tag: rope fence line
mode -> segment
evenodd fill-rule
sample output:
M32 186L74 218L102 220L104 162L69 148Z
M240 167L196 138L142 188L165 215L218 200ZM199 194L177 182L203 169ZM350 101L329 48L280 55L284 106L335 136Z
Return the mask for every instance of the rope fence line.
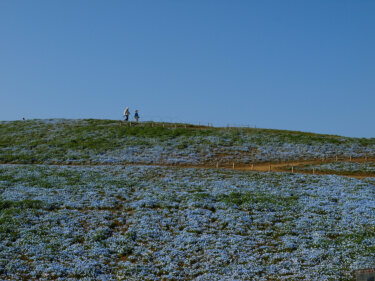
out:
M151 121L138 121L140 122L132 121L119 121L120 126L122 126L128 124L128 126L132 126L149 125L152 127L174 128L212 128L229 129L227 130L234 129L254 129L257 127L251 127L250 125L244 126L226 126L228 127L222 126L215 126L214 123L209 122L205 123L202 122L192 123L169 122L163 121L159 122Z
M118 120L124 123L139 124L153 124L153 126L161 126L166 128L175 126L179 127L190 126L200 127L205 128L205 127L227 128L229 129L234 128L257 128L257 125L252 125L245 123L236 123L220 125L216 125L212 122L207 120L197 121L184 121L180 119L175 117L161 116L151 116L147 115L145 116L141 116L141 121L138 122L129 118L128 122L122 119Z
M302 161L294 160L294 161L282 163L273 163L267 162L246 164L238 162L232 162L228 165L217 161L210 164L188 164L166 163L162 162L156 163L127 162L115 163L49 163L51 164L40 163L38 164L55 166L57 165L66 166L64 165L73 166L113 166L119 165L123 166L130 165L139 165L169 167L192 168L197 168L210 169L214 168L219 169L228 169L241 171L262 172L294 173L299 174L338 175L352 177L375 177L375 173L371 172L365 173L359 173L341 172L343 173L332 171L319 171L314 168L311 170L301 170L295 169L296 167L307 164L319 164L319 161L310 160ZM362 158L352 158L352 161L356 161L360 163L375 162L375 157L367 157L366 159ZM0 165L36 165L39 163L14 163L0 162ZM331 163L335 162L336 158L329 158L326 163ZM350 158L339 158L339 162L342 160L346 162L350 161Z
M161 122L145 121L141 122L131 121L119 121L119 126L126 127L146 126L150 126L151 128L158 127L174 129L181 128L193 128L198 129L213 128L213 124L212 123L210 124L202 125L198 123L198 124L179 123Z
M304 165L315 165L333 163L340 162L363 163L375 163L375 157L371 157L367 156L363 157L353 157L352 155L348 157L341 157L334 155L336 156L322 158L318 159L298 160L298 159L290 161L276 162L269 161L267 162L257 162L249 163L226 161L216 161L212 167L217 168L224 168L236 170L239 169L245 169L253 171L257 171L261 166L263 171L264 170L269 172L274 171L282 171L289 170L294 173L296 167ZM317 171L314 166L312 169L312 174L316 174Z

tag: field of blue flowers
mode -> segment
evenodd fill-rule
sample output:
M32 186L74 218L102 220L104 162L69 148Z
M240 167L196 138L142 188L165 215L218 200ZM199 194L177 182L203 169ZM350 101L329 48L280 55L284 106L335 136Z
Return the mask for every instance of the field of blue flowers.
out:
M170 168L129 165L80 166L16 165L0 165L0 280L288 280L347 280L351 280L354 269L372 267L374 263L375 243L375 179L360 180L335 176L321 176L275 173L255 173L223 170Z
M240 164L334 157L375 157L375 139L363 139L298 132L244 128L221 128L199 127L187 124L123 123L112 120L76 120L52 119L4 122L0 122L0 280L353 280L353 270L375 267L375 178L356 179L332 175L320 175L204 169L203 165L240 163ZM375 171L372 163L331 163L320 166L295 167L297 169L318 169L334 171ZM170 164L194 165L199 168L169 167Z

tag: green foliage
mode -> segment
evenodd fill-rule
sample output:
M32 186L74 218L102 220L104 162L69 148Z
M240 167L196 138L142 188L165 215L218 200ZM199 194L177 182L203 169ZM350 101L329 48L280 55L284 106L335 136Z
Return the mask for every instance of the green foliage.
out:
M93 241L100 242L105 240L111 236L112 234L112 230L109 228L100 228L93 234L92 239Z
M197 199L207 199L211 197L211 195L209 193L205 192L196 192L198 193L194 193L194 198Z
M38 200L31 200L25 199L27 200L17 201L1 200L0 203L0 211L1 211L12 208L19 209L42 209L46 207L46 206L42 201Z
M165 128L158 126L159 127L143 126L141 127L128 127L120 129L120 136L133 136L149 138L174 138L182 136L186 137L199 136L203 136L216 135L214 129L205 129L201 130L186 128Z
M119 246L121 247L119 247L117 252L118 252L119 257L124 257L130 255L133 251L134 248L130 245L126 243L124 243Z
M362 138L358 139L359 144L363 146L365 146L374 145L375 143L375 138Z
M8 185L10 184L21 183L31 186L41 187L46 188L57 188L62 185L68 185L73 186L83 184L85 183L85 178L91 178L91 179L99 177L99 174L93 172L86 174L83 176L78 172L73 170L67 169L51 168L47 169L43 167L37 166L33 167L27 166L22 169L28 172L19 174L13 170L13 173L11 173L5 169L0 169L0 181Z
M360 245L362 244L364 240L369 238L374 239L375 237L375 225L364 225L360 227L359 227L357 232L343 234L337 235L339 236L335 238L338 243L344 244L350 241L356 244ZM370 246L374 248L374 245Z
M80 120L37 120L6 122L0 122L0 162L7 163L48 163L69 161L90 162L92 155L100 155L130 146L149 147L157 145L170 147L172 140L176 148L182 150L190 148L200 153L203 146L210 148L240 146L245 144L258 145L273 143L284 143L313 145L327 143L336 145L357 143L362 146L375 145L375 139L359 139L292 131L244 128L219 128L199 127L191 125L173 124L147 123L126 123L113 120L104 120L86 119Z
M229 194L222 194L216 197L216 200L219 201L224 202L230 205L234 205L246 207L251 207L255 205L266 208L279 208L277 207L289 208L298 204L298 196L281 197L271 194L251 192L247 192L243 193L239 192L233 192Z
M119 243L117 252L119 256L120 257L124 257L129 255L133 252L134 246L134 242L135 242L137 237L135 232L129 231L131 232L127 232L124 236L124 238L121 243Z
M34 211L41 209L50 208L41 201L37 200L26 200L18 201L0 200L0 239L5 239L7 238L12 240L12 241L16 240L19 235L19 227L22 223L22 219L16 217L20 214L27 211L27 212Z
M136 241L137 237L136 232L132 231L130 231L126 233L125 236L126 239L132 241Z

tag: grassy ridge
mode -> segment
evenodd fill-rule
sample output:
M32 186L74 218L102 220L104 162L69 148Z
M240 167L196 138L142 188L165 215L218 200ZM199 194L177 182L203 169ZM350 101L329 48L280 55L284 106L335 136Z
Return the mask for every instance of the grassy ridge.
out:
M11 162L26 163L40 163L48 161L66 161L67 159L81 161L90 161L94 155L99 155L131 146L141 148L159 146L166 147L173 150L191 149L190 153L200 153L203 148L207 151L218 149L228 154L227 149L234 146L243 146L244 151L248 150L248 146L279 145L287 144L312 146L317 145L350 145L355 144L362 147L375 146L375 139L357 138L349 138L337 136L316 134L304 132L248 128L219 128L201 127L183 124L163 124L150 122L128 125L115 120L99 120L95 119L75 120L57 119L59 120L36 120L5 122L0 122L0 161L7 163Z

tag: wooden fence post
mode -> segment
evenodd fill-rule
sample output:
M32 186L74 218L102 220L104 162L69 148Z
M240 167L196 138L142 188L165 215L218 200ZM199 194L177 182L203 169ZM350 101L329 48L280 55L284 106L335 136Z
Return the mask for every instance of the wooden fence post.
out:
M251 165L251 170L254 170L254 164Z
M216 168L219 168L219 162L216 163Z
M235 163L233 161L233 171L235 168Z

